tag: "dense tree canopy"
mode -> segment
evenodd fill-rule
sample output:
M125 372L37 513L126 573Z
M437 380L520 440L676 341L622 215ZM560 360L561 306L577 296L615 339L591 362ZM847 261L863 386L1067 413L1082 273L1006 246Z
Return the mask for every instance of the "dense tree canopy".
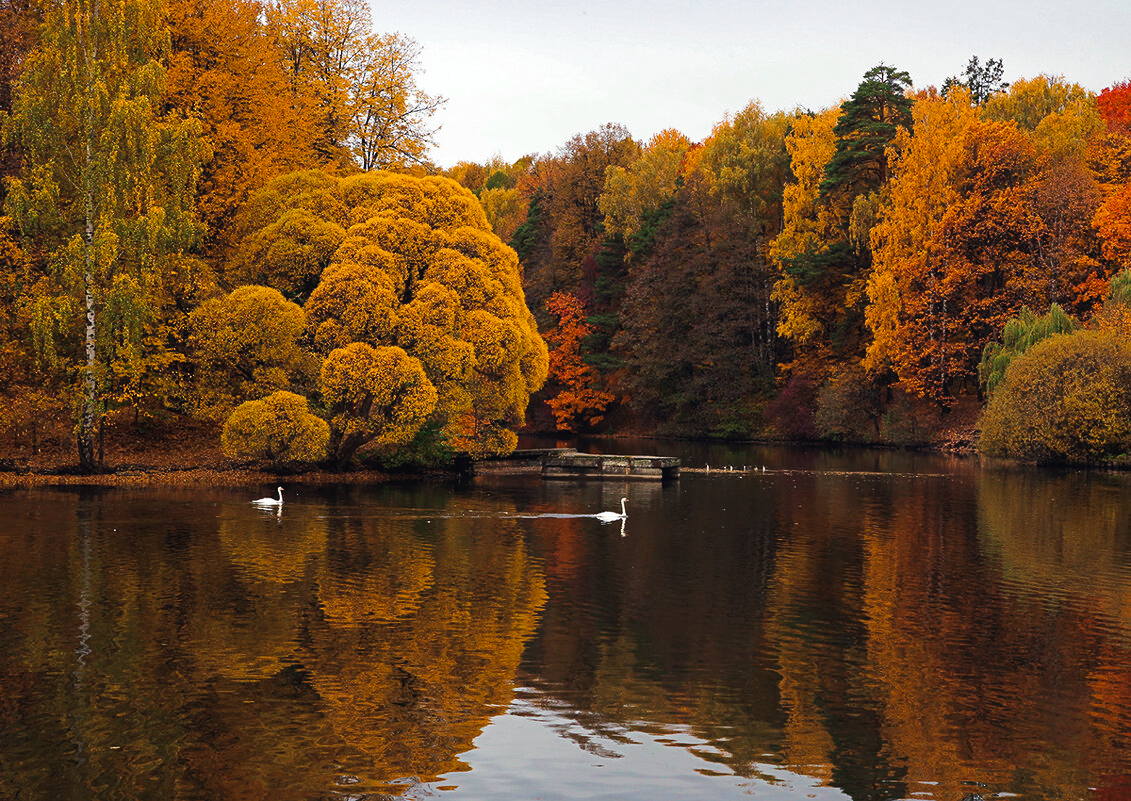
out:
M213 235L218 237L247 196L276 175L320 163L313 150L317 131L312 99L296 91L284 71L269 30L262 24L262 4L256 0L170 0L167 7L173 46L168 61L167 101L199 121L203 140L210 151L203 164L198 189L197 207L201 218Z
M782 305L777 331L803 349L816 352L841 345L860 289L851 275L851 252L842 218L826 204L819 202L820 187L825 175L825 168L835 149L834 128L838 114L835 108L816 115L803 115L796 119L786 140L794 180L783 188L783 226L769 251L781 274L775 288L775 299Z
M1112 269L1103 263L1091 223L1100 196L1095 180L1085 165L1083 149L1070 146L1056 130L1080 130L1064 113L1052 110L1029 131L1013 120L983 121L965 91L955 90L945 99L930 95L917 99L915 133L902 132L895 142L893 173L871 237L875 261L868 287L870 301L866 315L873 337L865 362L872 370L890 368L904 385L924 397L948 404L960 391L959 383L970 387L986 344L998 339L1003 326L1025 306L1043 310L1056 303L1075 316L1091 314L1103 294ZM1072 97L1075 89L1049 87L1045 81L1018 81L1008 95L996 95L989 103L999 109L1028 109L1030 97ZM1085 111L1069 113L1072 120L1087 119Z
M607 167L604 188L597 205L604 216L604 228L607 233L629 238L635 236L641 229L649 215L653 215L674 197L684 176L687 158L692 145L689 139L677 131L669 129L661 132L652 138L638 157L625 166L614 164Z
M704 180L695 176L677 199L671 215L656 235L653 246L638 269L625 298L623 331L615 339L630 369L622 379L634 409L667 431L677 425L702 434L710 431L749 432L752 424L745 404L767 386L773 374L774 337L771 318L766 313L774 277L764 254L747 234L751 221L737 205L710 195Z
M1131 133L1131 79L1118 82L1103 90L1096 98L1096 106L1111 131L1126 134Z
M132 0L110 5L74 0L45 5L15 0L0 7L0 110L5 110L0 255L0 435L37 443L44 420L77 437L82 468L98 468L98 433L106 416L130 408L136 420L179 414L230 425L231 453L279 464L296 461L282 444L256 441L272 413L297 420L295 453L320 451L340 466L371 456L393 463L412 454L501 453L513 448L532 396L534 428L913 441L922 422L974 402L1023 360L1015 320L1056 318L1118 338L1131 329L1118 273L1131 265L1131 92L1125 79L1098 94L1058 77L1012 78L1000 60L971 58L962 74L916 92L908 74L884 63L868 71L847 100L833 108L770 113L755 102L721 120L701 143L669 128L642 142L615 123L573 137L553 153L454 165L440 177L428 157L438 99L419 84L421 49L404 33L379 33L363 0ZM535 321L555 345L552 363Z
M296 274L313 289L305 303L306 341L315 353L327 358L358 343L373 348L399 348L421 366L437 396L434 413L453 447L478 453L498 453L514 449L515 429L522 425L529 394L541 386L547 373L546 350L525 302L515 253L493 236L475 196L448 179L372 173L343 178L310 172L280 177L251 198L237 221L243 244L229 259L223 280L239 282L254 268L256 279L281 291L296 292ZM302 247L325 231L334 231L323 247ZM276 234L284 220L293 227L293 235L283 239ZM357 411L365 401L349 401L350 414L368 418ZM285 249L279 259L258 254L274 253L282 245ZM326 393L326 367L321 382Z
M299 348L299 339L305 328L305 316L301 307L285 299L276 289L247 285L236 289L224 297L209 299L191 313L189 331L189 348L196 369L191 404L197 414L221 421L238 404L263 397L277 391L305 386L315 369L313 360Z
M408 445L420 431L436 407L437 394L419 359L408 355L402 348L395 346L373 348L361 341L332 351L322 366L320 385L323 398L330 410L332 435L330 448L339 465L344 466L360 447L371 443L377 448L392 449Z
M532 307L541 313L547 300L554 291L571 291L584 300L592 299L598 272L596 258L604 239L605 229L600 204L609 168L626 166L640 154L640 146L621 125L609 125L573 138L554 155L533 165L534 176L527 188L530 197L527 219L515 234L515 246L522 253L526 286Z
M42 10L37 0L9 0L0 5L0 116L12 112L15 85L23 68L25 59L37 43L39 26L42 21ZM0 136L0 206L2 206L7 190L5 178L19 174L20 150Z
M43 252L54 268L53 285L35 298L37 340L49 360L61 360L72 369L81 390L77 439L80 465L87 471L99 466L93 436L113 394L115 375L144 372L148 355L160 359L161 339L152 335L176 272L177 257L196 240L197 224L193 213L199 152L196 125L162 109L169 39L160 3L137 0L113 6L70 0L47 10L39 47L28 58L13 105L12 126L26 161L23 178L12 180L6 206L31 249Z
M307 398L285 391L277 391L261 399L243 403L226 419L221 436L222 447L226 455L238 461L259 461L278 467L289 467L306 463L316 463L325 459L331 429L326 421L309 412Z

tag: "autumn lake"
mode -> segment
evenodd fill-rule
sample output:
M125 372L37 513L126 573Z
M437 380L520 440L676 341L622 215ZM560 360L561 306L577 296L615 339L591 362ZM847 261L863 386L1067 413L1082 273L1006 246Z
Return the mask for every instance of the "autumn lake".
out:
M970 459L893 452L602 441L581 448L681 456L688 471L675 483L545 481L512 475L468 482L333 486L284 485L283 509L262 511L249 503L275 487L35 488L0 492L0 799L650 799L1125 799L1131 796L1131 473L992 468ZM628 519L605 524L589 514L618 508L627 496Z

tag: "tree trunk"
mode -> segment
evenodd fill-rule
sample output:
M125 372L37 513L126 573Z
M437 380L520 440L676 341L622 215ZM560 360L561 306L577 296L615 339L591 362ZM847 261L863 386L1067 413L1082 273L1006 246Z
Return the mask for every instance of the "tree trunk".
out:
M93 473L97 466L94 449L93 434L96 414L97 390L96 370L97 366L96 331L96 313L94 293L95 268L94 257L95 210L94 205L92 124L89 118L90 112L88 107L87 112L83 177L85 198L84 263L83 285L84 295L84 360L82 397L77 432L77 441L80 469L86 473Z
M83 340L86 350L86 362L83 372L83 397L78 422L78 465L84 473L94 473L97 464L94 454L94 420L97 415L97 402L98 386L95 374L98 365L95 344L95 318L93 285L94 279L92 261L94 257L90 251L89 237L93 222L87 221L87 234L86 273L84 280L86 287L84 302L86 309L86 323L84 327Z

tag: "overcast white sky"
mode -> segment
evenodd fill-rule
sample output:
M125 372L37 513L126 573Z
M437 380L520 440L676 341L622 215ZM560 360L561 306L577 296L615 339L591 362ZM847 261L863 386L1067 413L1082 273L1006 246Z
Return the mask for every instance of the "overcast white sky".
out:
M664 128L676 128L694 140L702 140L723 117L758 99L766 110L829 107L852 93L866 70L882 62L909 72L916 86L940 85L947 76L960 73L971 55L1004 60L1006 81L1044 73L1062 76L1095 92L1131 75L1131 0L1064 0L1055 3L964 0L926 4L905 0L805 0L793 3L762 0L577 0L573 3L544 0L405 0L372 4L375 29L409 35L422 45L420 86L449 100L434 120L442 126L432 158L443 168L462 160L483 162L497 154L510 163L525 154L553 153L570 138L615 121L642 142Z

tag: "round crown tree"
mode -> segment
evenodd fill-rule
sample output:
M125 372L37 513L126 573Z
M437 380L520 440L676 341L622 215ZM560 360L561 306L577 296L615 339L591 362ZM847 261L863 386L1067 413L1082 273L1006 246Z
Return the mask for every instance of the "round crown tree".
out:
M383 353L398 347L406 356L401 372L412 372L416 361L437 395L429 420L440 428L450 448L478 455L509 453L514 448L530 395L544 384L547 368L547 348L526 305L516 253L493 234L477 198L451 179L373 172L341 178L314 171L279 177L254 196L239 214L236 240L245 243L228 259L228 283L259 283L294 294L294 275L303 275L313 288L305 302L307 344L328 363L342 359L341 351L359 343ZM328 259L320 249L286 249L276 260L264 241L285 217L293 228L300 220L319 230L340 229L345 234ZM357 426L346 421L351 407L371 414L380 404L339 405L332 426ZM344 388L323 386L323 395L343 396ZM322 371L340 380L341 370ZM336 431L337 442L352 440ZM407 434L400 430L396 441L404 442Z

